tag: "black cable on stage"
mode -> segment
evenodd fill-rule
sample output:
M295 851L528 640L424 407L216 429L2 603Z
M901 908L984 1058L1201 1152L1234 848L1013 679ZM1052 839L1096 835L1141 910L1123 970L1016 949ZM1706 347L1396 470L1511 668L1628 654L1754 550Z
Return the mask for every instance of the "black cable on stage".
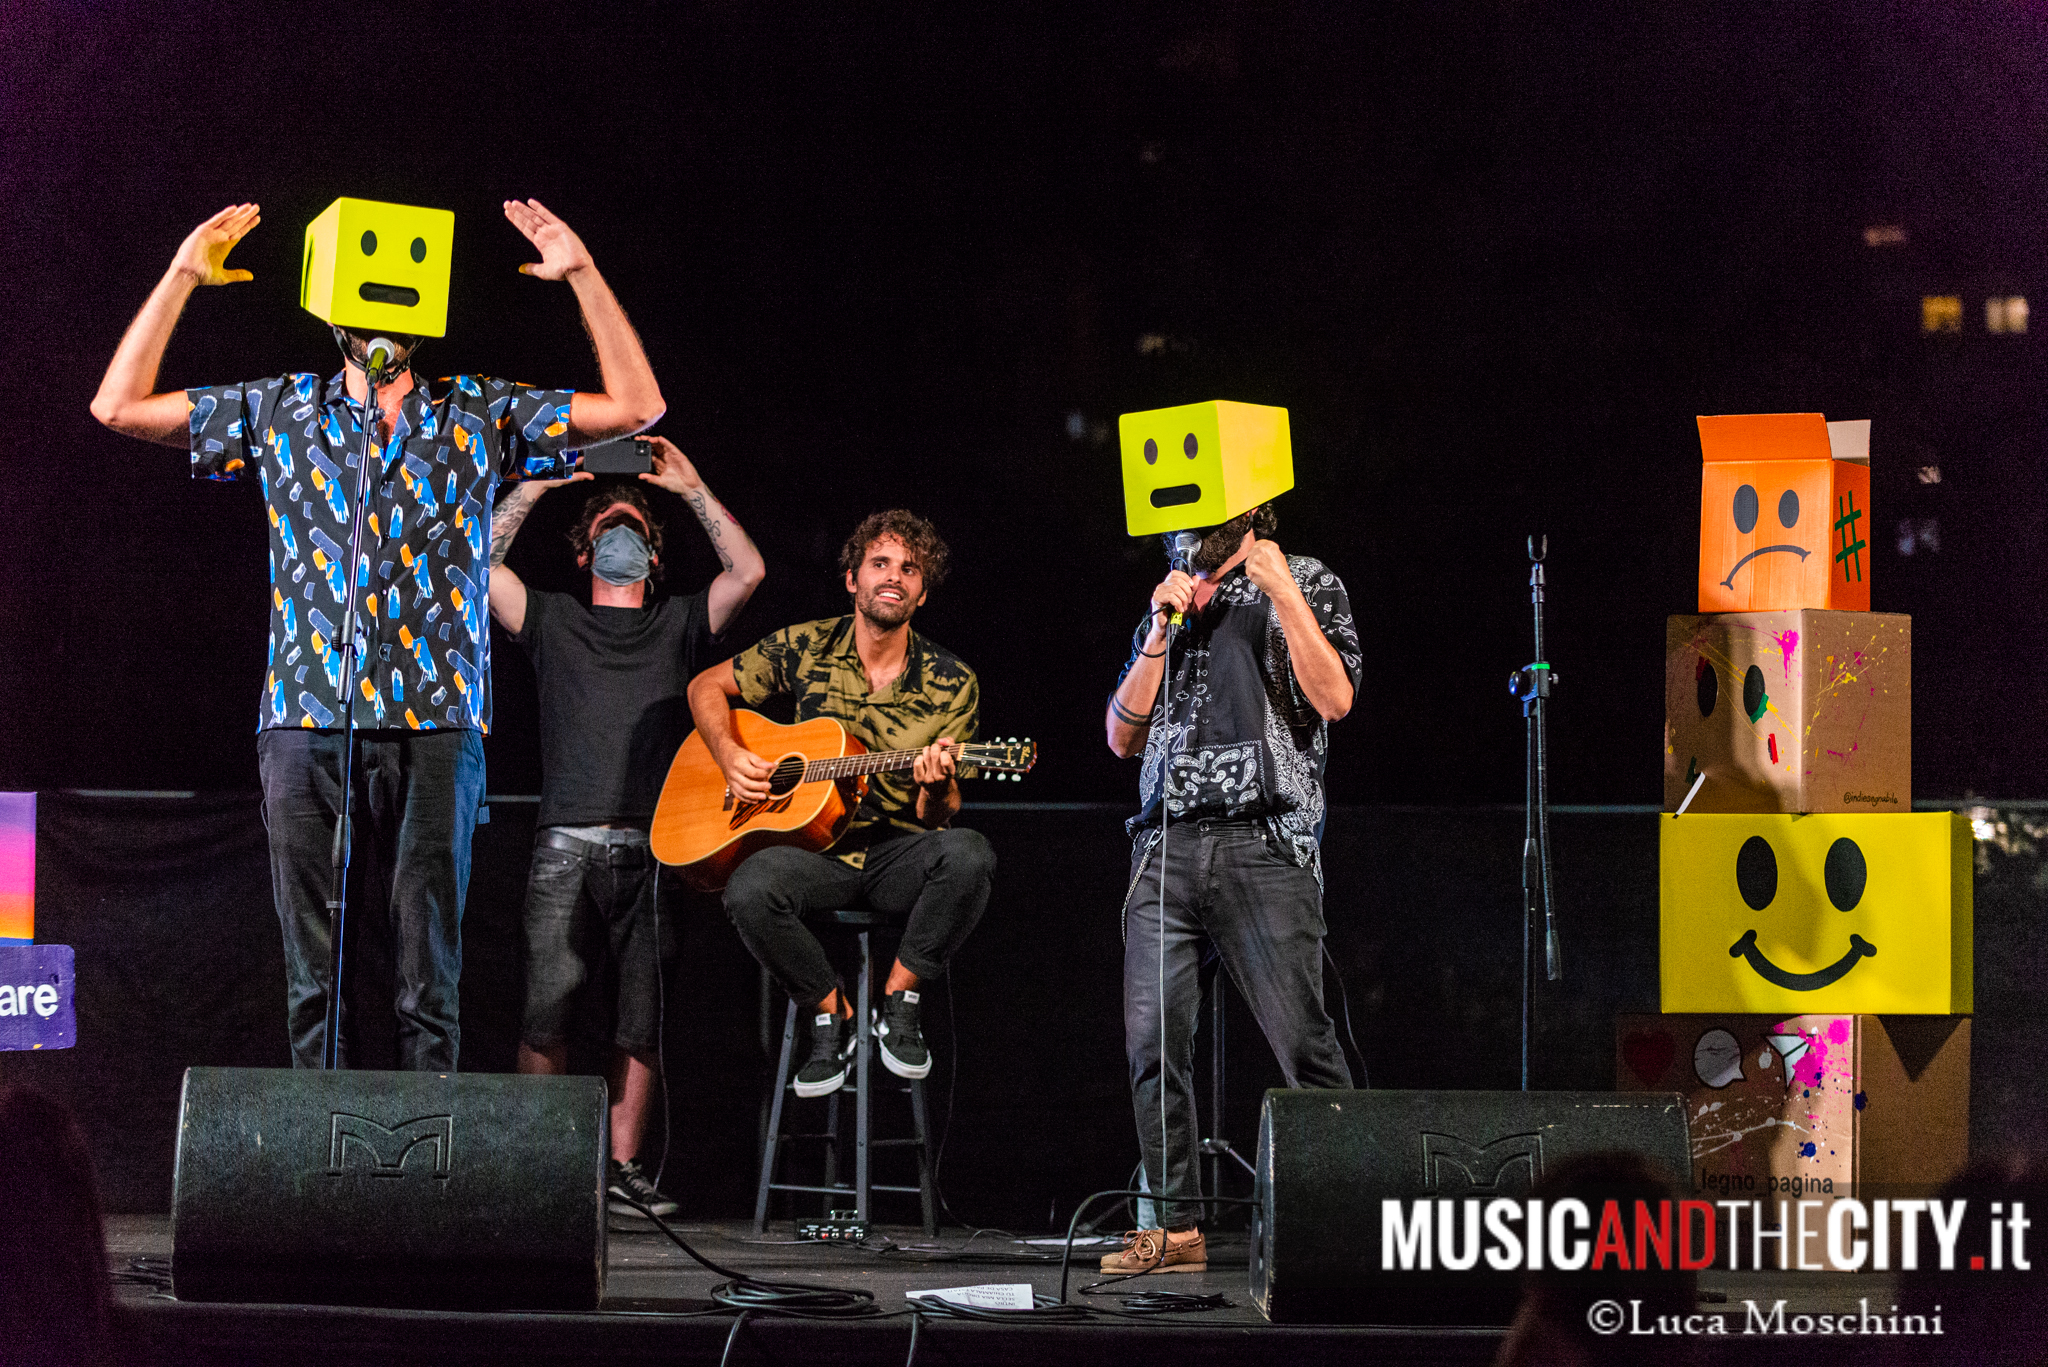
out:
M1369 1087L1369 1076L1364 1055L1356 1041L1349 1010L1348 990L1343 974L1329 950L1326 938L1321 947L1322 955L1337 983L1339 990L1342 1017L1346 1036L1359 1065L1359 1073L1354 1082L1354 1086L1361 1089Z
M729 1331L720 1359L720 1367L727 1367L740 1330L746 1322L751 1311L743 1310L735 1318Z
M154 1291L169 1293L173 1286L169 1259L147 1255L136 1255L129 1258L126 1268L110 1273L111 1282L118 1285L137 1285Z
M757 1278L719 1265L698 1252L646 1204L627 1199L689 1257L704 1268L729 1280L711 1287L710 1296L714 1304L747 1312L761 1312L809 1318L866 1318L882 1314L872 1292L862 1289L843 1289Z

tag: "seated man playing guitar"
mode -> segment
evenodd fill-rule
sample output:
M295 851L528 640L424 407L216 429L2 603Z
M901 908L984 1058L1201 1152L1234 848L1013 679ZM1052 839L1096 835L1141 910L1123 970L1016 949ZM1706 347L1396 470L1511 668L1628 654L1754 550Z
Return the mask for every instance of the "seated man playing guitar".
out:
M876 772L842 836L823 854L783 844L759 850L738 865L725 889L724 904L746 946L800 1005L814 1006L811 1054L796 1076L795 1091L802 1097L824 1096L844 1085L853 1045L852 1006L804 916L862 904L882 912L908 912L908 923L886 983L879 1027L884 1065L900 1077L918 1079L930 1073L931 1059L921 1033L918 986L942 974L987 907L995 859L980 833L948 826L960 806L957 746L976 737L979 686L973 671L951 653L912 631L909 620L947 570L947 549L930 523L906 510L892 510L867 517L843 546L840 561L854 613L785 628L692 680L688 697L696 725L737 804L766 803L776 762L747 750L736 733L733 699L755 708L780 698L792 702L797 722L831 717L872 750L922 749L909 772Z

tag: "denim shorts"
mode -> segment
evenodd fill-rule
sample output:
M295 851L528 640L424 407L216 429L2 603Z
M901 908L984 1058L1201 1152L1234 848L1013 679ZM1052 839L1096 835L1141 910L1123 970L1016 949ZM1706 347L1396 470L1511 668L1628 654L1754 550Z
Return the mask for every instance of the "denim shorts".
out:
M557 828L544 828L536 838L525 903L526 981L521 1038L529 1047L544 1048L568 1042L574 1022L587 1018L601 1022L618 1048L646 1062L658 1052L664 975L676 956L673 929L666 927L656 899L656 864L640 832L641 840L600 843L568 837Z

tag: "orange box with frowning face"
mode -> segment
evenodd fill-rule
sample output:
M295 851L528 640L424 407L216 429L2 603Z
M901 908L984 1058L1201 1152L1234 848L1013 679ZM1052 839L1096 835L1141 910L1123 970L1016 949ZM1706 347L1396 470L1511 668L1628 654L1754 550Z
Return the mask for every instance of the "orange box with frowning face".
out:
M1703 461L1699 589L1700 613L1752 612L1807 608L1868 611L1870 604L1868 421L1830 423L1819 413L1699 416Z

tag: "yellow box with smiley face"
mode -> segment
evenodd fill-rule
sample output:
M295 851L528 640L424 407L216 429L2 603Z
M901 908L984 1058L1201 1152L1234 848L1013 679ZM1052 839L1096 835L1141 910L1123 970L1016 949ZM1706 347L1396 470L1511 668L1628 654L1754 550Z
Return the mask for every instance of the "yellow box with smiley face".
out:
M335 326L370 332L387 332L440 337L446 332L454 215L444 210L343 197L336 200L306 227L300 303L307 311Z
M1139 536L1213 526L1252 509L1294 486L1289 419L1285 408L1220 400L1125 414L1119 420L1121 459L1129 534Z
M1972 1011L1972 852L1970 824L1961 814L1946 813L1660 816L1660 1008L1667 1013L1722 1012L1960 1014Z

